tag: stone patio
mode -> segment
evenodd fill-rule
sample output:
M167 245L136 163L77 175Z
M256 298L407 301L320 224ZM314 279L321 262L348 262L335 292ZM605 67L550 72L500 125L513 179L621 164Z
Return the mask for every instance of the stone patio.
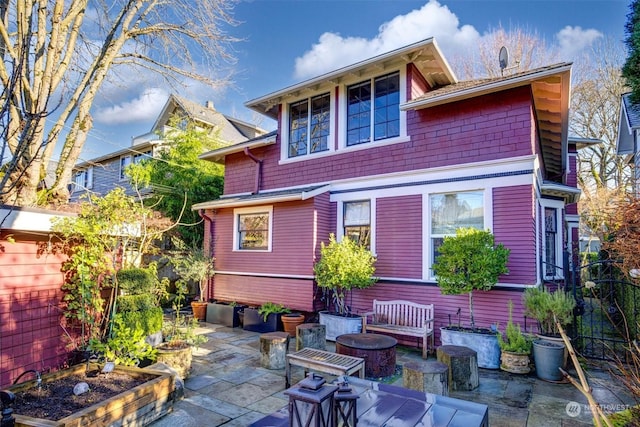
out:
M191 427L210 426L245 427L253 422L286 406L289 400L284 394L285 386L284 369L270 370L260 367L259 340L260 334L213 324L201 323L200 333L207 334L209 341L194 351L192 373L185 383L185 397L176 403L172 413L150 425L157 427ZM550 383L537 379L533 373L525 376L512 374L498 370L479 369L480 385L476 390L451 392L449 396L489 405L489 422L492 427L520 427L593 426L586 398L572 385ZM605 409L620 410L634 403L626 389L606 371L595 366L588 366L587 376L595 398ZM421 349L397 346L397 363L401 365L410 361L421 360ZM303 379L303 369L294 367L292 374L292 385ZM391 384L402 386L402 375L392 379ZM334 343L327 341L327 350L334 351ZM324 375L328 381L334 378Z

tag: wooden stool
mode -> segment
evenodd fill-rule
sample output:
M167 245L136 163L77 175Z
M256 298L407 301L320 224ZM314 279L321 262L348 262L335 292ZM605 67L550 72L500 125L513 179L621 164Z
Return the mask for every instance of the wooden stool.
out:
M269 332L260 335L261 367L268 369L281 369L285 368L286 362L286 354L288 350L289 340L289 334L285 332Z
M421 362L409 362L403 365L403 387L414 390L446 396L448 396L448 375L449 367L443 363L435 361Z
M318 323L304 323L296 326L296 351L300 351L304 348L311 348L321 350L326 350L326 326Z
M447 365L448 369L449 391L469 391L479 387L479 381L477 361L477 352L464 346L445 345L437 348L437 360Z

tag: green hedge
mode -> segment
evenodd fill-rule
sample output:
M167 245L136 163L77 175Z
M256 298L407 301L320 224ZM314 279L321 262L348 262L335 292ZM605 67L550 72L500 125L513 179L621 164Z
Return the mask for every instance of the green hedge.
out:
M147 294L140 295L122 295L117 298L117 312L129 312L149 310L158 307L156 303L153 295Z
M119 313L125 326L134 330L142 329L145 335L149 335L162 330L163 316L163 310L159 307L154 307L150 309L142 311L131 311Z
M128 268L126 269L122 269L117 272L117 278L119 289L128 294L151 294L156 284L156 279L149 269L141 268Z

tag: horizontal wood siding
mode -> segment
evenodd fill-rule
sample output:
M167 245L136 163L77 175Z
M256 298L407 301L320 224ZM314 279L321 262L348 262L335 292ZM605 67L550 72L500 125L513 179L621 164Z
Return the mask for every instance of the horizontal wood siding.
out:
M0 235L0 388L8 386L25 370L34 369L42 372L59 368L67 359L67 353L62 326L63 318L61 307L63 295L61 289L64 279L61 269L61 264L66 258L62 255L47 254L47 236L25 235L19 233L3 231ZM8 233L13 239L13 243L7 240Z
M266 301L283 304L290 309L309 312L314 311L314 289L313 280L305 280L263 277L241 276L219 274L215 276L214 298L227 301L232 301L252 305L260 305Z
M510 272L500 278L500 282L504 282L512 284L536 284L536 247L533 186L527 185L510 187L494 188L493 193L493 206L494 234L496 243L501 243L510 250L508 265Z
M376 252L377 256L376 269L376 276L416 279L422 278L422 195L417 195L376 199Z
M314 207L313 200L298 202L290 202L273 205L273 242L272 251L233 251L233 208L219 209L214 218L215 235L213 237L215 244L214 254L216 270L235 271L254 273L290 275L311 275L313 271L314 242L312 225L314 224Z
M343 152L308 160L281 164L279 143L253 150L253 154L262 160L261 190L265 190L335 180L445 166L480 161L487 161L533 154L532 129L534 121L529 88L523 87L431 108L407 112L407 127L411 140L407 142L381 146L369 142L369 149ZM256 163L243 153L226 156L225 194L254 191Z

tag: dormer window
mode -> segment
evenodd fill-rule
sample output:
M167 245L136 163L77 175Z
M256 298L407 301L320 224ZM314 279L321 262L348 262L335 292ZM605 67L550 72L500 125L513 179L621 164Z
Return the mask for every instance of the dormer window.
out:
M399 72L386 75L348 86L347 91L347 146L351 146L377 140L400 136L400 81Z
M291 158L328 150L328 138L330 131L330 94L326 93L294 103L289 105L289 132L288 157Z

